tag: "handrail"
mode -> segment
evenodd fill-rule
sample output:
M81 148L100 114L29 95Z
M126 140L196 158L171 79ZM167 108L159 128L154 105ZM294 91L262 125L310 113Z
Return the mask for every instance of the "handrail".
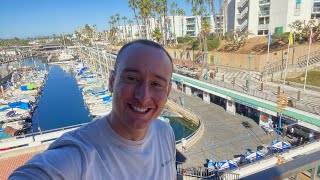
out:
M193 145L195 138L199 136L199 135L203 130L203 123L200 117L187 109L183 108L178 104L170 100L169 101L168 99L167 104L172 104L177 108L192 115L193 117L194 115L194 118L198 120L198 127L196 131L189 135L190 136L188 136L184 138L188 140L188 142L189 146ZM180 142L181 144L181 139L176 141L176 145L181 145Z
M285 163L278 166L267 169L248 176L241 179L247 180L266 179L284 179L292 177L300 173L310 169L313 169L313 171L317 171L317 169L320 164L320 151L319 151L312 153Z
M230 172L226 172L215 169L199 166L193 167L195 166L187 166L183 163L178 161L176 162L177 174L181 176L197 178L206 179L214 179L218 180L222 179L233 180L239 179L239 174Z
M26 146L30 144L35 142L40 141L40 142L50 140L58 138L54 136L47 137L47 135L60 132L63 133L69 131L87 124L88 123L82 123L84 124L79 124L65 127L48 130L39 132L33 133L17 136L11 138L0 140L0 149L3 148L11 148L23 146ZM46 137L44 139L40 138L42 137Z

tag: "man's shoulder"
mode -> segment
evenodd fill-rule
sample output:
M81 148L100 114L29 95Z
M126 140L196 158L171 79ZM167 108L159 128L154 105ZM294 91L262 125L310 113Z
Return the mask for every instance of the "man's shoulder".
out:
M98 136L95 134L101 132L98 130L99 126L103 120L103 118L100 118L87 124L79 128L72 131L68 132L64 134L53 143L49 146L49 150L51 148L55 148L63 146L90 146L91 143L90 142L94 137Z

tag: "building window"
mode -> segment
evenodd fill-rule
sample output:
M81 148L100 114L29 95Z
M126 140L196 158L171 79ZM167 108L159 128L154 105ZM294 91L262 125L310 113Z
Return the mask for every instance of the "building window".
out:
M258 30L258 35L263 35L263 30Z
M269 17L266 17L265 21L266 23L264 24L269 24Z
M296 14L294 15L297 15L297 13L301 12L301 0L296 0L295 7L295 12Z
M259 18L259 23L257 24L261 25L259 24L264 24L264 18Z

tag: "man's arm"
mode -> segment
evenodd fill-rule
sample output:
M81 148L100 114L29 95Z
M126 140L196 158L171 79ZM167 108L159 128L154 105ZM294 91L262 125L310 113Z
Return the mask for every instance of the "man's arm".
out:
M82 163L81 154L79 150L74 146L66 146L59 148L55 149L51 149L39 154L34 157L24 165L18 168L11 174L9 178L10 180L19 179L81 179L82 169Z

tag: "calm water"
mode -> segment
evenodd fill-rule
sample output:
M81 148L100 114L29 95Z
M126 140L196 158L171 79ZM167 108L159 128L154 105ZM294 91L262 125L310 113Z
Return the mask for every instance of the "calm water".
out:
M46 83L42 89L43 93L38 103L38 107L36 109L32 118L34 132L37 132L39 126L43 130L47 130L89 122L92 118L88 117L89 113L84 104L81 91L79 89L76 80L72 74L72 72L67 73L62 70L59 66L52 66L48 75Z
M42 88L43 92L41 97L39 97L38 106L35 110L32 118L33 126L33 131L37 133L39 126L42 131L47 130L69 126L77 124L84 123L91 121L88 109L85 107L81 91L79 89L76 80L71 72L68 73L63 71L59 66L54 66L50 67L46 66L43 62L37 59L34 60L30 59L26 59L20 64L23 66L32 66L35 64L42 70L46 69L50 72L47 77L46 84ZM180 140L182 137L186 137L191 134L194 130L194 128L187 124L185 124L181 118L170 118L170 124L173 128L175 133L176 140Z

